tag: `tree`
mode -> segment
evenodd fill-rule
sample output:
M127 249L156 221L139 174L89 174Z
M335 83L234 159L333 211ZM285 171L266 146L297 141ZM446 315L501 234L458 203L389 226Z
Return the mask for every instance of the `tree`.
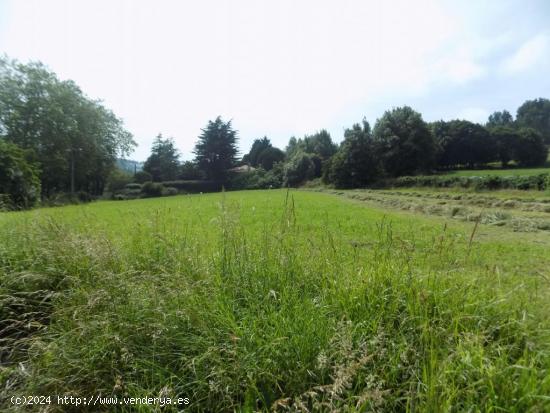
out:
M265 148L259 155L258 158L258 163L261 167L267 171L271 170L277 162L281 162L285 160L285 155L283 151L278 148L272 147Z
M135 145L131 134L124 129L122 121L98 101L91 100L85 96L77 85L71 81L61 81L40 63L31 63L26 65L0 58L0 133L8 140L23 148L33 150L41 169L41 186L43 195L47 196L58 191L69 191L82 190L97 194L102 192L109 174L114 167L117 156L129 154Z
M532 128L536 130L542 137L546 144L550 144L550 99L538 98L540 99L529 100L525 102L518 108L516 118L519 127Z
M295 137L291 137L285 151L288 159L298 152L317 155L323 162L327 160L336 153L338 147L332 140L328 131L323 129L312 135L305 135L304 138L296 139Z
M335 154L337 150L337 146L332 140L330 135L328 131L323 129L310 136L306 135L303 140L303 148L304 152L318 155L322 160L326 160Z
M344 140L337 152L333 157L331 161L328 173L328 181L333 183L337 188L345 188L362 187L376 180L380 174L380 167L371 133L370 124L364 119L362 125L358 124L354 124L351 129L347 129L344 133Z
M209 121L205 129L201 129L203 133L199 136L199 140L195 147L194 152L196 156L195 161L208 180L227 181L227 170L234 166L238 152L237 147L237 132L232 129L231 121L225 122L218 116L214 121Z
M511 127L515 124L512 115L506 110L502 111L497 111L490 115L486 124L486 128L503 127Z
M315 177L315 165L310 155L300 151L295 153L291 159L284 165L284 186L296 186L306 181Z
M38 165L32 161L32 157L30 153L9 142L0 137L0 209L6 208L28 208L33 206L39 198L40 194L40 185Z
M444 168L463 166L473 167L477 165L482 165L494 161L498 159L498 151L494 141L489 133L483 126L464 120L453 120L448 122L442 121L434 122L431 126L438 148L437 165Z
M398 176L415 174L421 172L427 172L434 166L436 150L434 138L428 126L422 119L421 115L408 106L404 106L390 111L386 111L382 117L378 119L373 130L374 141L377 145L385 172L391 176Z
M532 128L521 128L519 131L519 141L515 150L515 158L520 165L532 167L535 166L543 166L547 160L548 150L544 143L543 139L539 132Z
M199 180L202 178L202 174L195 162L189 161L185 161L180 167L179 175L179 179L186 180Z
M499 160L501 161L503 167L506 167L511 160L515 159L516 149L520 141L520 137L517 131L510 127L502 126L498 126L491 129L491 135L496 145Z
M143 170L151 174L153 181L157 182L168 181L177 179L179 170L179 153L172 138L163 138L161 133L155 139L152 146L151 154L143 165Z
M265 136L261 139L255 139L248 154L244 155L243 162L250 165L255 167L259 165L260 161L259 160L259 156L264 150L272 147L270 140Z

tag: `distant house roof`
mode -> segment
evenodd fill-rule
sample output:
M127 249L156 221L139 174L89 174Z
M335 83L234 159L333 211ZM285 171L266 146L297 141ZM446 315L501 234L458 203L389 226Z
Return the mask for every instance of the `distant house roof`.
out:
M250 172L256 170L256 168L252 167L249 165L243 165L239 166L229 169L230 172L241 173Z

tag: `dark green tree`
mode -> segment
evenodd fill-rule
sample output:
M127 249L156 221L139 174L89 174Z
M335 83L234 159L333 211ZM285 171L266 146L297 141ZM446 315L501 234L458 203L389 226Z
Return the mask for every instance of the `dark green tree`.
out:
M195 161L208 180L226 181L228 176L228 170L235 165L238 152L237 147L237 131L232 129L231 121L225 122L218 116L214 121L209 121L206 128L202 129L203 133L199 136L199 140L195 147L194 152L196 156Z
M332 183L339 188L345 188L362 187L378 179L380 174L380 164L376 152L375 144L372 137L369 123L364 119L362 125L358 124L354 124L351 129L347 129L344 133L344 140L341 144L336 154L332 157L328 171L328 178L324 180Z
M152 146L151 154L143 165L143 170L151 174L153 181L157 182L168 181L177 179L179 171L179 153L172 138L163 138L160 133L155 139Z
M179 174L179 179L186 180L199 180L202 178L202 174L195 162L190 161L186 161L181 164Z
M486 124L486 128L503 127L513 127L514 123L513 116L506 110L501 111L496 111L490 115Z
M509 162L515 158L516 149L520 140L519 134L516 129L504 126L498 126L492 128L490 132L498 153L498 157L501 162L503 167L507 167Z
M548 149L545 145L541 134L536 130L532 128L521 128L519 131L519 141L515 150L515 160L522 166L527 166L531 167L536 166L543 166L547 159L548 153Z
M272 147L270 140L265 136L261 139L255 139L248 154L243 156L243 162L257 168L260 162L259 159L260 154L265 150Z
M272 147L265 148L259 155L258 158L258 163L261 167L267 171L271 171L276 163L284 161L285 157L285 153L278 148Z
M431 124L431 129L434 135L438 148L437 165L442 168L454 168L462 166L472 167L486 164L499 159L498 154L498 150L495 143L487 129L480 125L464 120L453 120L448 122L442 121L435 122Z
M40 182L38 165L32 161L32 157L30 153L11 143L0 137L0 209L11 209L28 208L34 206L39 199L40 195Z
M328 131L322 129L314 134L304 136L304 138L296 139L295 137L291 137L285 151L288 159L298 152L304 152L304 153L316 155L323 161L327 160L336 153L338 146L333 141Z
M40 63L23 64L5 59L0 59L0 134L10 141L23 148L33 150L41 169L41 181L42 193L47 196L57 191L69 191L82 190L98 194L102 192L109 174L113 170L117 156L129 154L135 145L131 135L123 128L122 121L100 103L86 97L73 81L61 81Z
M422 172L428 172L435 164L436 146L433 135L419 113L407 106L386 111L382 117L378 119L373 130L373 134L385 172L391 176L397 176L410 175Z
M546 144L550 144L550 99L540 98L539 99L529 100L523 103L517 110L516 120L519 127L533 128L541 135Z
M306 181L315 177L315 164L311 155L298 150L289 160L284 166L284 186L298 186Z

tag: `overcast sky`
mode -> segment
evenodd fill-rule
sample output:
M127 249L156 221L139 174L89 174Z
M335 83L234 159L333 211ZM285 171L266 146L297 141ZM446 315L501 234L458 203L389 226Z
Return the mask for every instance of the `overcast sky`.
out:
M483 123L492 111L506 109L514 114L518 106L527 99L550 96L550 0L449 1L281 0L184 1L88 0L0 0L0 52L24 62L40 60L63 79L74 79L91 98L99 98L123 120L140 145L131 158L143 160L148 156L152 139L159 133L174 138L185 159L192 158L191 151L202 126L218 115L231 120L239 133L241 151L247 151L253 139L267 135L275 145L284 148L290 136L301 136L326 127L336 141L341 141L344 129L366 117L372 126L386 109L406 104L421 112L425 120L463 118Z

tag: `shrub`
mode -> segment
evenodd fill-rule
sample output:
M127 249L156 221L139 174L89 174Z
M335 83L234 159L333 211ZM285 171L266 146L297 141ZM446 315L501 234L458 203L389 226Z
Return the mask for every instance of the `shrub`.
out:
M120 191L124 189L126 185L132 182L132 176L128 173L119 169L114 169L110 174L107 180L107 187L110 192L114 193Z
M142 193L144 197L158 197L162 196L163 186L163 185L159 183L149 182L145 182L141 188L141 193Z
M130 183L125 186L126 191L127 190L141 190L142 185L138 183Z
M173 181L165 181L161 183L167 187L173 187L181 191L190 193L209 192L217 192L222 190L223 183L219 181L188 180L177 180Z
M310 155L302 152L297 152L284 167L284 182L285 186L295 186L300 184L307 180L312 179L315 175L316 169L315 164Z
M173 187L164 187L162 190L162 196L173 196L178 195L178 189Z
M0 192L3 196L2 207L6 209L25 208L31 207L39 200L41 185L40 187L39 171L37 165L28 160L30 154L17 146L17 145L7 142L0 137Z
M149 172L145 171L140 171L135 173L133 180L137 183L142 184L149 181L152 181L152 176Z
M406 176L378 182L377 186L382 187L449 187L472 188L476 190L515 189L524 190L544 190L549 188L550 180L550 174L544 173L542 174L527 176L496 176L492 175L482 176L415 176Z

